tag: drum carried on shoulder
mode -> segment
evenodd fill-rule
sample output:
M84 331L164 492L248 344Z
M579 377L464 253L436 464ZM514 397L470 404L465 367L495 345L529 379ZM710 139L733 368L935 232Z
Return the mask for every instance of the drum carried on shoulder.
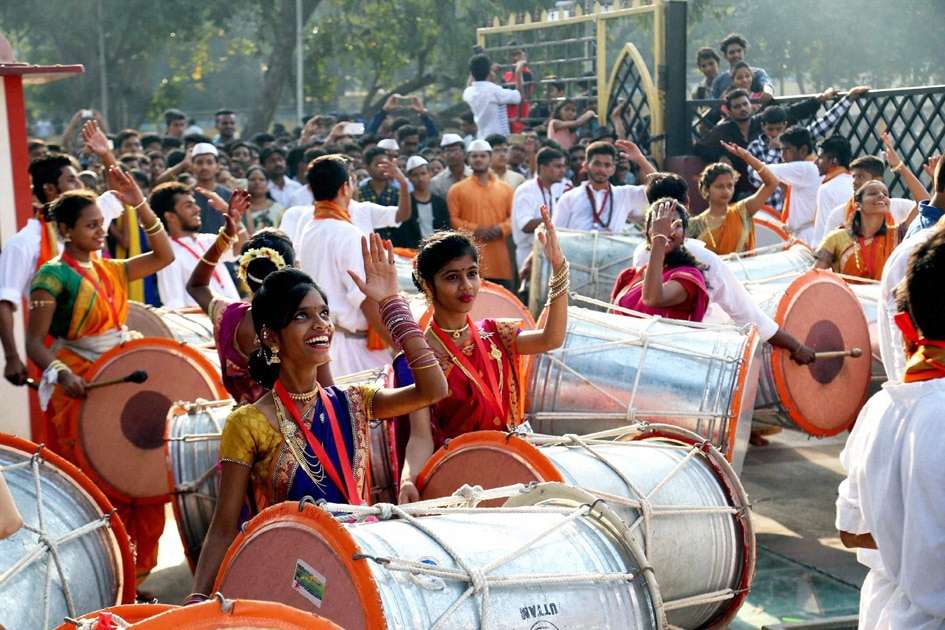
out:
M19 531L0 542L0 624L10 630L50 628L67 616L73 617L110 606L133 602L135 594L135 566L125 527L106 496L89 477L63 458L29 441L6 435L0 435L0 468L25 525Z

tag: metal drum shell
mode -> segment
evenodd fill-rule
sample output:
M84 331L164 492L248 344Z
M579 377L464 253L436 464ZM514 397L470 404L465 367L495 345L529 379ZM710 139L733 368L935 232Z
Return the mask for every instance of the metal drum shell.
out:
M61 545L59 555L76 614L83 614L109 606L133 602L135 595L135 565L126 529L104 493L74 465L47 449L21 438L0 433L0 466L16 505L26 525L39 528L36 486L31 468L8 468L29 461L34 455L40 459L40 486L45 534L56 539L75 531L80 527L111 513L108 525ZM0 623L10 630L31 630L41 626L46 564L52 565L53 579L48 622L57 623L69 612L52 558L47 552L45 560L39 559L16 575L9 575L10 582L0 586ZM18 532L0 542L0 575L7 573L14 563L24 561L23 553L38 546L36 534L22 527Z
M763 207L761 211L757 212L753 218L756 248L777 247L790 247L791 237L779 216L765 212Z
M705 444L699 435L669 425L644 425L631 426L627 434L616 439L644 440L605 442L568 436L560 438L530 434L512 435L494 431L472 432L456 438L435 453L420 473L417 482L422 500L449 496L464 484L489 489L517 484L561 482L582 488L593 495L604 498L642 544L647 558L656 574L669 625L689 628L726 627L736 615L755 573L755 537L748 511L748 499L735 472L717 450ZM673 601L729 590L738 594L719 601L674 609ZM619 502L614 496L630 502L648 497L653 514L649 529L641 523L642 509ZM484 507L498 502L478 503Z
M129 329L138 331L145 337L152 337L173 339L201 348L215 346L212 321L199 307L189 307L178 309L157 308L134 301L129 301L129 315L126 323Z
M626 268L633 266L633 255L637 247L645 243L645 237L636 227L628 225L626 233L574 230L563 228L556 229L559 244L570 266L570 291L608 304L618 275ZM533 265L528 302L529 310L534 314L540 311L547 297L548 284L551 274L551 265L543 256L539 241L535 239L532 251L533 259L542 263ZM603 307L589 306L594 310L603 311Z
M787 249L750 256L739 254L731 254L721 257L725 263L737 278L745 283L765 281L773 278L788 277L796 277L809 270L813 267L815 260L812 250L805 243L796 242Z
M212 519L218 494L220 437L227 418L235 403L232 399L214 401L203 401L191 403L178 402L168 412L164 441L168 486L173 498L172 503L184 551L192 570L196 567L197 560Z
M881 341L878 328L878 312L880 296L880 284L876 282L865 281L861 282L847 282L850 288L857 297L863 309L869 330L870 342L870 350L872 358L871 379L874 384L881 384L887 380L887 376L883 362L880 347ZM863 348L865 354L866 349Z
M313 505L285 503L265 509L238 536L227 552L213 588L227 597L251 597L286 603L324 616L350 630L362 628L426 629L460 597L467 587L466 582L449 580L429 581L385 568L367 557L400 557L458 569L450 553L405 519L345 524ZM639 572L646 559L624 525L604 505L562 527L487 575L514 575L634 572L637 576L633 581L579 585L565 583L492 588L489 597L491 627L530 629L539 625L522 608L554 604L555 615L547 618L559 627L664 628L658 587L650 571ZM499 509L425 516L418 522L442 539L470 565L480 567L530 543L538 533L562 522L566 516L553 510L515 514ZM290 588L300 560L321 577L326 593L319 607ZM478 597L470 597L454 612L446 628L480 628ZM327 584L335 590L329 600Z
M145 338L130 341L115 347L100 356L87 375L88 382L125 376L134 369L154 367L149 361L156 362L160 369L150 369L147 381L141 384L125 383L90 391L80 405L76 405L68 420L67 439L76 443L76 457L83 470L98 483L107 495L119 501L161 503L168 500L163 439L168 411L175 401L203 399L212 400L227 398L227 393L221 384L218 368L205 354L186 344L163 338Z
M870 380L870 358L844 358L820 360L808 366L797 366L783 349L765 344L762 353L762 375L758 386L754 420L800 430L818 437L832 436L851 427L867 397ZM747 283L746 287L756 300L760 308L801 341L816 351L827 351L870 347L869 332L862 306L851 289L832 272L821 270L810 270L795 279L781 278L765 283Z
M535 432L554 435L576 434L580 435L621 428L638 421L672 424L694 432L711 441L740 471L747 446L760 364L755 360L758 337L755 327L714 326L644 316L636 318L569 307L566 341L560 348L534 357L527 378L525 417Z

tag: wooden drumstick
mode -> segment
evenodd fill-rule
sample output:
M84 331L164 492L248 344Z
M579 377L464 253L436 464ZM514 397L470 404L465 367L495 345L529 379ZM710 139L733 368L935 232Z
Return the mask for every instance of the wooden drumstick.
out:
M853 348L849 350L815 352L815 359L824 359L850 357L857 358L862 356L862 350L859 348Z
M142 370L136 370L125 377L90 383L86 384L86 389L94 389L110 385L127 382L142 383L146 381L148 377L147 371Z

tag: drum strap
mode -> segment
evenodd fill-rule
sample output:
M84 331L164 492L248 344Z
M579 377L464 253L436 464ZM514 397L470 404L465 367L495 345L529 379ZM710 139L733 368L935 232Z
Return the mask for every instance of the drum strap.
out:
M122 323L118 314L118 310L114 302L114 292L111 284L105 274L98 274L100 279L96 280L85 269L81 267L76 260L64 251L61 255L62 259L77 273L81 276L93 286L98 288L104 296L105 301L116 327L121 329Z
M443 346L460 366L484 397L496 416L504 422L508 422L507 406L501 403L504 399L498 383L498 379L491 359L495 359L501 371L501 352L494 344L492 351L487 353L482 338L473 322L467 313L467 321L476 349L483 361L487 378L489 382L485 383L482 376L469 360L435 321L431 321L431 327Z
M335 441L344 478L344 484L330 458L322 445L301 419L299 412L281 381L277 380L273 389L278 396L284 407L289 411L296 423L302 431L308 444L326 472L350 504L357 504L361 503L356 487L347 450L334 407L322 387L318 387L318 395L325 412L329 416L330 427Z

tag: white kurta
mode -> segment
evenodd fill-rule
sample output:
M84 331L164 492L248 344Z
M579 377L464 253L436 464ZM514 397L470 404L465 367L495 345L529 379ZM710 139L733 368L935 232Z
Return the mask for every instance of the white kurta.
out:
M516 247L516 262L518 269L522 266L532 247L535 237L534 231L524 233L523 228L531 221L541 218L540 209L542 205L547 205L549 214L554 215L557 200L571 188L571 182L566 179L552 183L550 190L541 188L536 177L525 182L516 189L513 197L511 218L512 222L512 234Z
M945 405L945 378L915 383L886 383L861 411L840 458L848 477L841 485L837 502L837 525L842 530L857 534L870 533L878 546L879 565L870 554L865 554L865 564L871 568L868 590L862 592L860 628L928 629L945 627L945 486L942 482L942 454L945 450L945 433L942 429L942 409Z
M368 321L360 307L366 298L348 274L349 269L364 279L364 267L360 242L365 233L352 223L334 219L308 220L302 231L297 250L297 258L302 269L311 276L326 294L332 320L336 328L332 342L332 372L336 377L385 365L391 361L391 354L386 350L368 350L366 336Z
M787 163L767 165L769 169L785 184L791 187L789 204L786 203L785 209L788 213L787 225L791 233L814 249L820 243L813 241L817 202L817 194L822 181L822 178L815 163L808 161L797 161ZM847 192L851 188L848 182Z
M163 307L175 309L197 305L186 289L186 285L199 259L209 248L214 247L218 234L197 233L192 236L185 236L179 239L171 239L170 243L175 256L174 261L157 272L158 287ZM228 270L223 265L215 267L209 286L214 293L232 300L240 300L240 295ZM230 248L218 259L222 263L235 261L236 257Z
M595 200L595 206L604 225L595 225L594 211L587 193L588 185L586 181L560 197L552 215L552 221L556 227L588 231L601 229L612 232L620 233L630 217L642 222L643 211L648 205L644 186L610 186L610 195L606 189L599 191L591 189Z

